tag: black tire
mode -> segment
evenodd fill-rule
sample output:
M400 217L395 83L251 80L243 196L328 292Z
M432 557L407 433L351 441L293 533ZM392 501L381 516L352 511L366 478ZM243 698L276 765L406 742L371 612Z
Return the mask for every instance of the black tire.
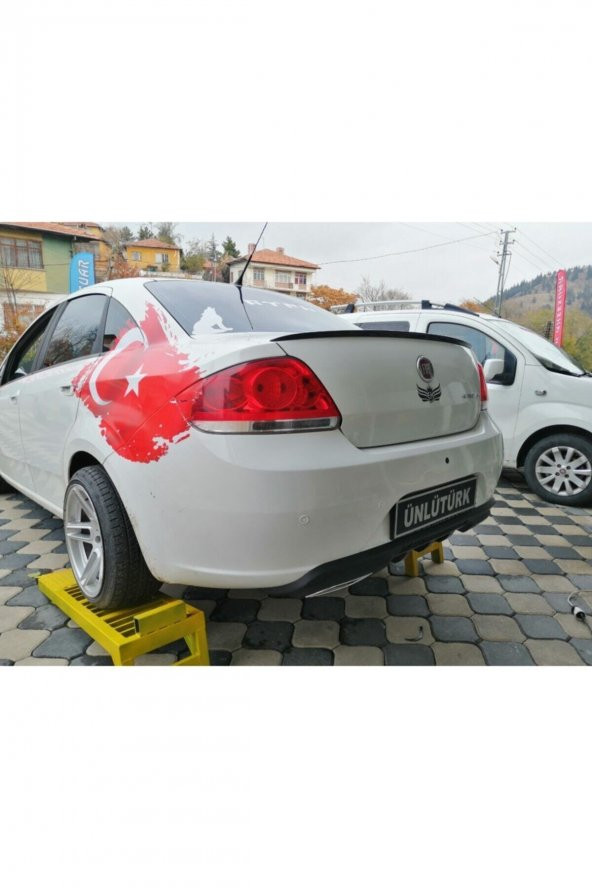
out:
M104 562L103 576L100 593L88 599L99 608L116 609L134 606L155 597L161 584L149 571L141 552L134 532L124 507L114 486L102 467L95 465L80 469L73 476L66 491L65 501L71 488L76 484L83 487L96 511L101 531Z
M581 476L580 480L588 479L585 489L573 494L563 493L555 493L544 486L537 477L537 464L542 455L553 448L572 448L588 460L588 465L592 466L592 444L587 438L573 434L559 434L553 436L549 436L537 442L527 453L524 464L524 474L527 482L532 491L545 500L552 503L573 507L584 506L592 502L592 475Z
M0 476L0 494L9 493L15 492L15 488L12 487L4 478Z

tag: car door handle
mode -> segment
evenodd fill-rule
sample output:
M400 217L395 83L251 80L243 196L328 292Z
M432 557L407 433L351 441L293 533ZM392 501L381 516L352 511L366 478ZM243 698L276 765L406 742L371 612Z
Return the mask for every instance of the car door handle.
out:
M10 396L10 400L12 403L16 403L18 399L20 393L17 393Z
M73 391L71 383L66 385L64 385L60 386L60 391L65 394L68 395L72 395Z
M535 395L540 396L545 396L547 395L547 391L543 389L541 390L535 390Z

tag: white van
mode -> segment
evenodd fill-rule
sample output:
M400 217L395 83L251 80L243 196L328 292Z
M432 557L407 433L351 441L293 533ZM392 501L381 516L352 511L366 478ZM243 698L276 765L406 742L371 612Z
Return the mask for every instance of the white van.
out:
M572 506L582 506L592 502L592 374L586 371L568 354L534 332L510 321L487 314L479 314L448 304L441 307L425 300L417 303L408 301L366 304L339 308L358 328L443 335L461 340L470 345L483 368L488 385L490 414L502 432L504 444L504 466L521 469L531 489L547 501Z

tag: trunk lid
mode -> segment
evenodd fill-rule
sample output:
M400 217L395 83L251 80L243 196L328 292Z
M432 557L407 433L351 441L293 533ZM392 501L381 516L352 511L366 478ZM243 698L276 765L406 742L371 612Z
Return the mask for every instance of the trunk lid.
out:
M446 337L379 331L360 330L297 334L279 337L275 340L287 354L304 361L323 382L342 414L342 432L355 447L366 448L418 441L462 432L475 427L481 409L479 377L476 363L469 349Z

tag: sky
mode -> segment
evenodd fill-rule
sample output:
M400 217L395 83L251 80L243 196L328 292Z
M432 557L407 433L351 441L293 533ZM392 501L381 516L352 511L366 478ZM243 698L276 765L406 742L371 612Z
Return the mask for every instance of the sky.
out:
M500 229L518 228L510 237L512 255L506 281L506 287L559 268L592 263L592 223L452 222L374 223L299 223L269 222L259 246L272 249L282 245L288 254L323 266L315 275L315 282L355 292L364 276L374 283L384 281L387 287L404 290L413 298L456 303L472 297L482 301L496 293L498 266L492 259L498 250ZM220 243L229 234L242 252L246 252L248 244L256 241L264 222L221 222L187 223L177 225L182 245L193 239L209 239L213 232ZM386 254L404 251L418 251L396 256ZM436 244L444 244L434 249L420 250ZM132 223L126 223L134 230L140 223Z

